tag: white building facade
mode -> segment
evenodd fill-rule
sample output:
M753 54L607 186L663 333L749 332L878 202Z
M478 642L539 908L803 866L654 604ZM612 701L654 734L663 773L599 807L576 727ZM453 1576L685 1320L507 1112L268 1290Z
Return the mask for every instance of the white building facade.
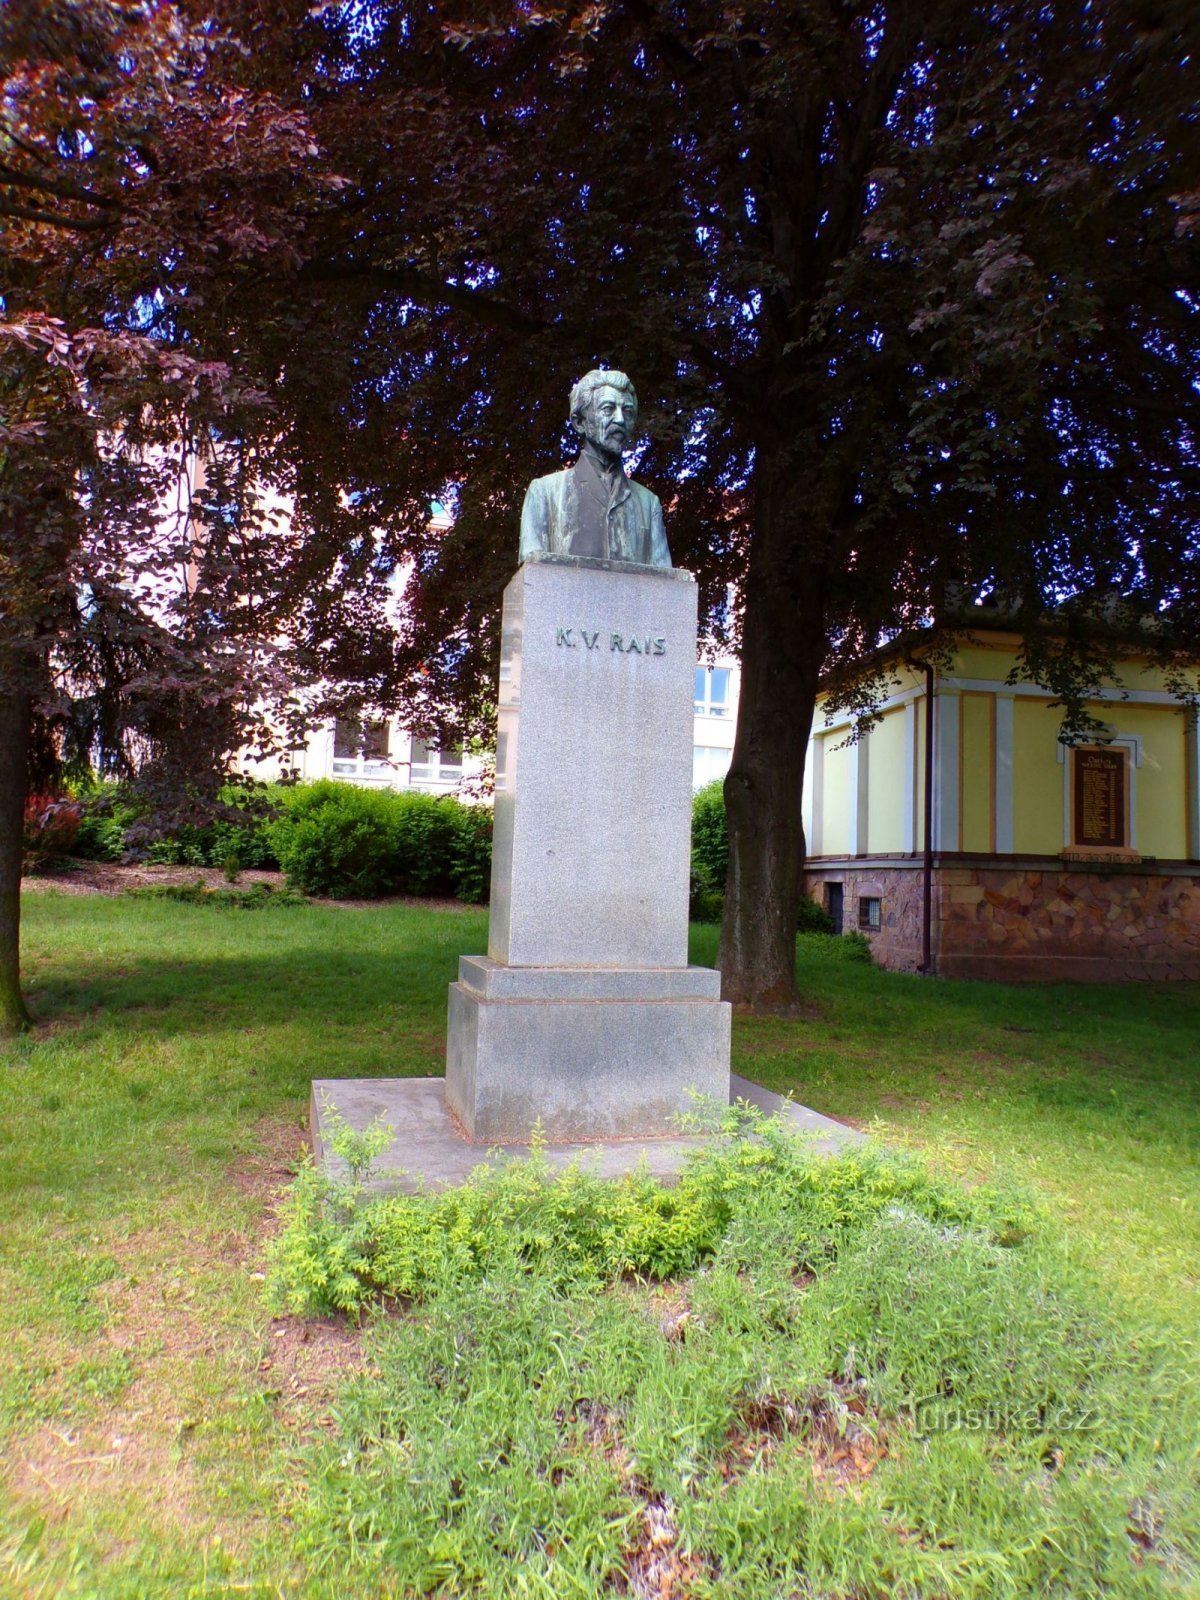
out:
M305 746L293 752L288 770L303 781L332 779L368 786L477 797L483 790L488 763L485 757L458 749L441 749L411 734L398 720L368 716L360 720L344 717L312 731ZM696 664L695 672L693 739L693 787L697 789L724 777L731 763L741 673L733 657L721 657ZM281 775L273 762L247 767L256 777L269 778Z

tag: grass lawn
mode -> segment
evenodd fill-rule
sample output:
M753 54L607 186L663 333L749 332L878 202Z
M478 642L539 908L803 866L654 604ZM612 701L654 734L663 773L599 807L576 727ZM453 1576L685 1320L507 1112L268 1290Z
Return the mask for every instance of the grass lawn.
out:
M1023 1560L1059 1573L1048 1594L1178 1595L1198 1593L1195 1423L1180 1382L1195 1375L1200 1315L1200 987L1028 988L923 981L876 972L831 940L803 938L797 959L810 1014L801 1020L735 1019L735 1070L926 1155L936 1173L968 1183L1024 1181L1067 1225L1028 1280L974 1237L961 1247L921 1217L898 1220L896 1239L870 1236L825 1276L774 1271L769 1225L755 1228L693 1281L576 1294L495 1274L361 1330L344 1319L273 1316L262 1281L275 1204L298 1157L311 1078L441 1072L446 991L460 954L485 948L486 913L472 910L283 908L253 912L45 893L26 898L26 974L38 1031L0 1053L0 1597L339 1596L423 1593L622 1593L595 1575L623 1562L625 1593L665 1595L1019 1595ZM1133 1494L1110 1445L1089 1447L1062 1489L1042 1457L999 1459L995 1440L962 1433L922 1452L891 1423L872 1434L852 1376L792 1416L787 1377L831 1359L827 1341L856 1326L859 1358L888 1313L873 1296L901 1258L933 1262L928 1282L896 1288L912 1319L942 1324L941 1302L993 1283L980 1327L1002 1345L1040 1297L1055 1252L1065 1272L1094 1276L1096 1329L1111 1303L1126 1333L1095 1332L1094 1365L1129 1378L1110 1404L1157 1473L1161 1496ZM469 1524L478 1507L504 1504L539 1528L568 1519L499 1580L477 1551L498 1534ZM1012 1348L1033 1365L1078 1359L1080 1333L1050 1294ZM789 1539L831 1578L807 1590L771 1553ZM626 1421L618 1443L597 1400L580 1410L599 1373ZM588 1471L559 1456L564 1429L591 1442ZM693 929L693 960L713 960L716 930ZM394 1565L405 1538L421 1543L417 1566ZM451 1390L469 1377L482 1420ZM879 1372L908 1337L899 1322ZM680 1315L705 1334L679 1339Z

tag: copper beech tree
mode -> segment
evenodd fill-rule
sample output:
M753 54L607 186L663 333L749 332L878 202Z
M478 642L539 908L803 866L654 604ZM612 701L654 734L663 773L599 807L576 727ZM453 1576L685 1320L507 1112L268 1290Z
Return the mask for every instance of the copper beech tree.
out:
M300 242L294 316L273 321L280 448L294 465L298 516L386 562L411 563L407 620L376 687L410 714L486 718L495 666L498 595L514 564L517 508L527 480L563 462L568 384L601 362L634 375L648 437L636 474L663 497L674 559L698 572L708 628L734 637L743 672L736 745L726 786L731 858L720 959L726 996L769 1006L792 1000L805 753L821 674L836 662L843 701L868 718L879 689L869 666L877 642L943 615L945 597L1002 596L1025 634L1024 670L1059 691L1070 724L1114 647L1095 610L1137 626L1183 696L1193 689L1200 602L1197 501L1200 14L1182 0L1106 4L714 0L416 6L367 0L294 12L252 52L264 92L298 91L340 181ZM458 516L448 536L430 533L427 504L450 484ZM247 37L262 21L250 0L230 14Z
M636 474L663 498L674 560L698 572L707 625L740 648L744 680L727 801L732 850L720 960L727 996L785 1006L793 996L793 934L803 858L799 795L818 682L836 660L846 700L869 716L875 644L938 614L946 594L1002 593L1019 610L1029 673L1057 687L1071 717L1110 647L1091 621L1098 595L1155 624L1144 636L1185 692L1200 604L1196 546L1198 17L1183 0L1105 5L791 3L411 4L227 0L215 25L199 7L10 6L1 16L6 78L0 194L11 393L29 394L6 435L3 495L5 693L40 696L46 663L96 631L82 555L105 527L145 530L148 495L97 449L100 438L179 425L214 429L247 476L290 497L290 538L274 540L231 486L214 512L207 596L173 628L141 637L140 687L190 693L187 664L208 658L230 676L287 622L291 672L349 684L421 725L487 730L500 592L515 563L517 512L525 483L562 462L569 383L600 362L635 376L647 436ZM391 570L410 570L400 631L384 626L378 601ZM69 360L37 351L36 313L70 335ZM430 528L431 499L453 502L452 530ZM178 672L151 668L179 648Z
M17 0L0 10L0 594L0 1034L27 1021L19 981L19 890L24 802L30 775L44 779L72 751L126 771L136 766L176 812L201 804L214 790L229 754L251 735L247 709L282 673L274 634L286 548L256 516L226 517L209 505L203 535L182 474L190 449L215 437L242 438L244 417L260 426L270 395L229 355L224 302L267 273L295 267L292 235L317 163L301 111L245 87L229 70L244 56L225 35L172 7ZM209 490L232 504L238 488L223 465ZM189 301L189 326L176 314Z

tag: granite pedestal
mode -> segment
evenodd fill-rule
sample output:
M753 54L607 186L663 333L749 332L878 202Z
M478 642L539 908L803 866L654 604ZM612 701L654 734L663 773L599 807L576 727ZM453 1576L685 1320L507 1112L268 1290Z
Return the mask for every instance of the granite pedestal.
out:
M392 1139L374 1164L366 1187L373 1194L406 1193L460 1184L477 1168L512 1158L506 1150L469 1143L456 1127L445 1102L442 1078L317 1080L312 1085L310 1127L315 1155L322 1171L332 1180L345 1181L349 1175L345 1162L330 1146L331 1118L335 1117L358 1133L380 1120L391 1130ZM543 1152L548 1163L560 1168L578 1160L601 1177L613 1178L642 1169L662 1180L671 1180L704 1143L706 1135L674 1135L548 1143ZM793 1103L735 1075L729 1079L729 1100L745 1100L769 1115L783 1116L790 1130L809 1140L815 1153L832 1154L863 1142L865 1135L830 1118Z
M473 1140L489 1145L525 1142L538 1121L549 1136L569 1140L620 1137L674 1129L679 1114L691 1108L694 1089L722 1102L727 1097L730 1051L729 1007L719 1002L719 973L707 968L514 968L481 958L463 957L450 992L446 1102Z
M450 994L445 1100L470 1140L483 1144L527 1142L537 1121L551 1141L670 1134L696 1093L723 1103L728 1097L730 1021L715 972L687 966L696 587L686 572L552 557L525 562L506 589L503 616L492 882L488 959L465 958Z

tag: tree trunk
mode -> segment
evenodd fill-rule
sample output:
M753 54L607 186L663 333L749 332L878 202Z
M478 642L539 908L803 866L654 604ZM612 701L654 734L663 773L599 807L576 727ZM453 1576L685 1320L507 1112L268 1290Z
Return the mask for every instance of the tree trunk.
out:
M731 766L724 785L729 842L729 863L719 957L723 998L763 1009L786 1009L795 1002L795 932L805 845L801 817L801 795L807 751L825 646L824 583L818 566L797 559L792 505L783 500L783 485L765 482L757 494L755 534L747 574L737 732Z
M20 892L24 811L26 798L30 703L27 695L0 689L0 1038L11 1037L28 1027L30 1020L21 995L19 958L20 938Z

